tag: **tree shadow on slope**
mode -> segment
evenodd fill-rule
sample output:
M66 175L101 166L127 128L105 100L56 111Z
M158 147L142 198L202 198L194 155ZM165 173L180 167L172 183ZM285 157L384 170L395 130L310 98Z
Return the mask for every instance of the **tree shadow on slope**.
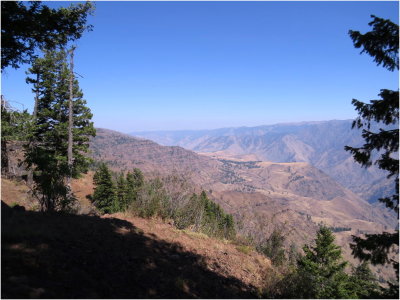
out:
M203 257L183 250L181 246L151 237L146 236L129 222L118 219L102 219L96 216L64 214L50 214L20 211L11 208L2 202L2 298L256 298L255 289L232 277L227 278L207 270Z

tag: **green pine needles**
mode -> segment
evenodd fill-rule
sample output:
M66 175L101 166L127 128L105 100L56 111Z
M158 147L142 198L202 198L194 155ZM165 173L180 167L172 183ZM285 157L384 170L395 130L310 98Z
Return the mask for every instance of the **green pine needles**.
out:
M374 164L387 173L387 178L394 178L395 193L379 199L388 208L394 211L399 216L399 142L399 90L393 90L381 89L379 94L380 99L370 100L370 103L364 103L356 99L351 101L360 116L353 123L353 127L363 128L362 135L365 142L361 147L346 146L345 150L351 153L356 162L367 168ZM369 24L373 29L365 34L355 31L348 32L356 48L362 48L361 53L367 53L373 58L377 65L381 65L389 71L399 71L399 26L391 21L371 15L373 19ZM399 232L397 227L395 231L378 234L368 234L364 237L353 236L354 243L350 245L354 256L364 261L370 261L373 265L392 263L397 275L397 283L388 283L390 287L387 292L390 297L399 298L399 287L398 283L399 273L399 260L392 259L393 249L398 249L399 243ZM388 130L380 128L378 133L371 131L371 123L394 127Z
M298 262L298 275L302 278L302 282L307 283L301 291L303 298L349 298L349 295L346 289L346 285L348 281L347 275L344 271L347 263L342 261L341 251L340 247L334 244L334 237L331 231L325 227L321 227L317 233L317 237L315 241L316 246L310 246L306 245L302 248L305 254Z
M110 171L107 166L103 162L99 167L95 174L94 173L93 181L96 186L94 192L92 196L92 200L94 204L102 214L108 213L112 213L118 211L116 203L116 189L115 185L112 180L112 176Z
M95 135L95 130L91 121L92 115L85 101L77 79L73 83L73 161L72 169L68 167L67 158L68 136L68 115L69 85L70 73L67 61L67 52L63 49L56 51L45 51L44 57L36 59L27 73L34 76L27 78L27 82L34 85L33 90L37 96L35 105L36 109L31 133L28 137L28 142L25 148L25 161L27 168L33 171L33 192L38 197L42 211L69 210L73 205L74 199L66 182L66 177L78 178L80 174L87 171L91 160L85 156L89 148L89 138Z
M286 298L303 298L326 299L368 298L381 298L385 296L381 293L376 279L373 275L367 263L362 263L355 268L353 266L351 274L346 273L345 269L349 262L343 261L341 248L334 243L335 238L332 232L329 228L322 226L317 233L314 245L305 245L303 248L304 255L297 260L297 265L278 283L275 291L267 297Z

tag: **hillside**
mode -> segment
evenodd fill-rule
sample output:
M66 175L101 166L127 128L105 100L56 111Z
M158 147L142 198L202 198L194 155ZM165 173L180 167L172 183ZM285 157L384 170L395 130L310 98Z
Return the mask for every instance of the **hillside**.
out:
M396 220L390 214L374 207L335 181L322 171L304 162L280 163L257 161L250 154L239 159L233 155L228 156L224 153L205 153L201 155L179 147L166 147L147 140L136 138L110 130L98 129L97 135L91 142L92 155L97 160L103 160L110 164L115 171L131 170L135 167L142 169L147 177L162 176L173 174L180 174L194 191L206 190L209 197L222 206L226 212L233 214L238 223L238 231L243 235L251 235L256 242L267 238L276 227L282 229L286 239L285 243L289 248L292 244L299 250L304 243L310 243L314 238L318 225L322 222L333 228L346 229L335 233L339 245L343 247L345 259L358 263L352 257L348 246L353 234L380 232L384 230L389 230L396 224ZM7 179L2 179L2 199L10 206L17 203L29 208L34 207L34 203L30 202L27 196L28 188L22 183L17 184ZM91 206L86 196L93 192L92 171L80 179L73 181L73 190L80 200L80 213L91 214ZM234 270L224 264L226 269L222 273L239 279L247 284L259 287L260 276L250 282L246 281L247 275L235 275ZM392 277L392 271L385 267L373 268L384 278ZM176 235L173 231L166 230L161 238L165 240ZM129 220L140 227L137 223L144 222L142 226L147 226L160 228L165 225L145 225L146 221ZM201 241L196 241L188 249L195 249ZM213 253L213 249L205 248L203 254ZM79 220L99 220L81 216ZM25 247L22 242L16 242L19 246L11 247ZM42 225L41 230L46 232L47 225ZM236 261L228 264L233 266L241 263ZM25 213L35 219L35 213ZM95 241L96 245L102 245L102 241ZM127 218L119 214L118 219ZM35 242L40 239L33 235ZM51 232L55 236L64 236ZM175 242L182 243L179 238ZM24 221L21 226L27 226ZM76 241L70 241L72 246ZM94 226L88 223L88 227ZM53 247L61 247L61 244Z
M2 201L2 298L200 298L255 298L261 290L265 279L270 269L270 263L266 258L253 251L246 254L237 250L235 245L197 234L176 230L170 225L154 220L147 220L136 218L128 218L121 214L115 215L97 216L62 214L46 214L30 211L22 211L11 208Z
M3 261L10 265L3 273L3 284L17 288L8 290L3 295L52 297L56 293L61 295L71 293L70 286L82 287L81 292L74 291L76 297L107 297L116 286L122 293L114 297L125 297L126 293L135 293L143 297L211 297L253 297L261 287L268 263L259 256L250 255L249 259L233 245L188 232L178 231L167 224L119 215L113 215L111 220L94 216L82 215L78 216L66 215L60 223L55 218L32 212L18 212L12 211L11 215L3 214ZM239 221L238 230L242 235L252 234L254 241L266 239L275 228L281 228L286 238L286 246L294 245L297 249L313 240L318 224L322 222L333 228L347 228L336 233L337 243L343 247L345 258L354 263L348 247L352 234L379 232L392 227L396 220L375 208L319 170L306 163L279 163L255 161L249 156L240 159L222 154L200 154L177 147L167 147L109 130L99 129L97 136L90 142L94 159L107 161L115 171L130 170L134 167L140 167L147 176L165 176L172 173L181 174L191 183L193 190L206 190L209 196ZM29 208L35 207L27 195L28 189L24 184L2 179L2 199L10 206L17 203ZM73 190L80 200L80 213L91 213L91 204L85 196L93 192L92 171L80 179L73 181ZM145 282L136 287L125 279L120 282L106 282L101 290L94 290L95 281L104 282L111 271L113 276L133 276L129 265L139 269ZM195 265L196 274L192 274L186 269L193 269L193 265L184 269L188 279L180 277L180 272L155 275L161 269L176 269L189 262L192 255L201 255L201 267L207 266L205 270ZM216 287L212 286L206 291L194 282L206 282L207 277L227 287L215 292ZM139 258L149 251L148 244L157 249L163 248L166 242L168 250L155 250L149 254L152 260L139 264ZM392 276L393 271L385 267L377 267L375 271L385 278ZM130 230L130 225L148 233L147 238L143 238ZM137 247L137 243L141 246L130 254L128 250L120 250L128 254L122 258L118 249ZM111 252L111 260L107 260L106 254L96 254L99 247ZM169 259L180 257L180 251L187 252L176 264ZM39 274L37 281L21 274ZM70 272L77 272L76 279L67 279ZM157 289L151 288L157 280L162 280ZM165 292L166 286L174 286L171 292ZM125 240L125 235L115 234L115 230L126 234L129 238ZM16 264L28 253L22 265ZM113 259L121 270L116 272ZM95 279L90 278L92 273L99 274ZM83 262L83 271L77 271ZM72 252L64 248L69 244ZM88 250L79 252L76 248ZM65 283L57 285L55 281Z
M251 234L260 240L268 236L275 227L284 227L287 232L287 242L293 242L299 247L313 238L319 223L323 222L333 227L343 227L351 229L345 232L340 232L336 235L346 235L347 239L341 238L348 257L350 258L350 251L348 245L350 234L379 232L393 227L396 223L395 218L385 211L374 207L335 181L323 172L306 163L279 163L252 161L212 154L203 155L178 147L161 146L153 142L136 138L109 130L99 129L96 137L91 142L94 158L104 160L110 163L114 170L129 170L134 167L141 168L147 176L162 175L182 172L186 180L191 182L194 190L204 189L214 201L218 203L229 213L233 214L243 224L239 230L245 234Z
M133 135L150 139L163 145L175 145L199 152L217 152L238 157L252 155L253 160L257 160L277 162L306 162L318 168L330 176L342 185L373 204L381 196L393 194L394 186L392 181L385 178L386 174L374 166L365 170L354 162L350 154L344 150L344 145L359 146L363 144L360 130L351 129L352 120L335 120L322 122L309 122L251 127L229 128L211 130L183 131L135 132ZM374 126L371 130L377 130L378 126Z
M186 150L180 147L167 147L161 146L149 140L134 138L131 136L107 129L98 128L96 137L92 139L90 146L93 158L98 161L102 161L107 162L112 169L120 171L128 171L135 167L139 168L149 176L165 175L175 173L183 174L191 178L195 178L197 184L202 184L210 178L217 177L219 163L210 158L198 155L195 152Z

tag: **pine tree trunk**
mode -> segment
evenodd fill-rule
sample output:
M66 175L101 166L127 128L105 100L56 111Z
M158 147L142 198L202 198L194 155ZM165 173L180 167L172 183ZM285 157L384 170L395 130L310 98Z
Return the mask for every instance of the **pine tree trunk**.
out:
M7 146L7 142L2 136L1 141L1 175L8 176L8 157ZM6 101L3 95L1 95L1 113L3 118L3 112L7 111L6 110Z
M73 63L74 51L75 47L72 47L71 50L70 72L69 93L69 113L68 134L68 150L67 157L69 172L67 179L67 184L69 189L69 193L71 193L71 181L73 162L73 135L72 131L73 125L73 84L74 76L73 69L74 65Z
M35 101L33 113L33 120L36 124L37 117L37 113L39 97L39 73L37 73L36 85L35 96ZM28 173L27 182L28 186L32 187L33 183L33 169L31 168ZM32 143L31 147L36 147L36 142L35 139Z
M39 73L37 74L36 85L36 91L34 108L33 115L34 120L36 120L37 116L38 103L39 99Z

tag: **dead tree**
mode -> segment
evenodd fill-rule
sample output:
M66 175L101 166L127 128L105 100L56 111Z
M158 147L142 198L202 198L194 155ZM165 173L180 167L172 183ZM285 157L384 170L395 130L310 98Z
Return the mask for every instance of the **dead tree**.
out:
M33 121L36 125L37 119L37 114L39 98L39 73L37 73L35 85L35 100L33 113L32 118L33 116ZM31 167L28 172L27 180L27 184L31 187L32 187L33 181L33 170ZM32 147L36 147L36 140L33 140L30 146Z
M73 95L73 88L74 74L73 70L74 64L73 62L74 54L75 47L72 47L70 51L70 68L69 91L69 112L68 135L68 146L67 159L68 167L69 171L67 179L67 183L69 191L70 194L71 192L71 181L73 165Z

